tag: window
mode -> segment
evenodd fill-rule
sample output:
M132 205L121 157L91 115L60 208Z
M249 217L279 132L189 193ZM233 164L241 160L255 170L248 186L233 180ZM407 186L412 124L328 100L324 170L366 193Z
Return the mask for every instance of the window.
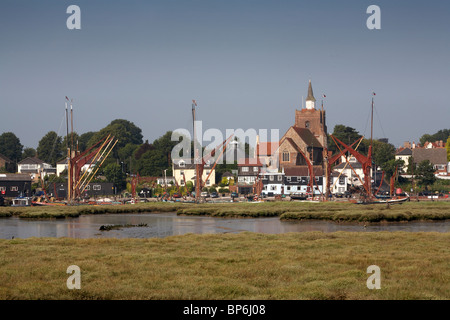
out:
M291 181L291 177L289 176L290 177L286 177L286 179L289 183Z
M18 191L18 187L16 186L11 186L10 191Z
M209 171L206 171L206 176L208 176L209 175L211 171L207 170Z
M278 181L282 181L283 177L280 175L278 175Z
M210 185L210 180L209 179L206 181L206 185Z
M258 172L259 170L259 168L257 167L253 167L253 172Z
M2 186L0 186L0 192L6 191L6 187Z
M93 185L93 189L94 191L98 191L101 190L101 185Z
M305 128L310 128L310 121L306 121L305 124Z
M288 162L290 161L289 158L289 153L288 151L284 151L283 154L283 160L284 162Z
M242 167L242 172L249 172L249 167Z
M89 184L88 186L86 186L85 190L89 191L91 189Z
M185 166L185 162L184 161L180 161L179 164L180 169L181 167L184 168Z
M269 178L270 181L274 181L274 176L272 175L270 175Z
M340 176L339 179L339 184L343 185L344 183L345 185L345 177L344 176Z
M274 185L270 187L271 192L272 191L275 191L276 189L276 185L275 187Z
M291 189L291 187L289 186L287 186L287 191L290 191Z

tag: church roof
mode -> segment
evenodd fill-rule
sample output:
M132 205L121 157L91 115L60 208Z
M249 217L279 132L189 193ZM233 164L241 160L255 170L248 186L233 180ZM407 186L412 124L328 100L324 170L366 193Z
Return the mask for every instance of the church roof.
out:
M306 128L302 128L293 126L291 128L295 129L294 130L306 144L306 145L310 146L319 147L319 148L323 146L321 144L310 130Z
M314 101L315 103L316 99L314 98L311 82L311 80L309 80L308 95L306 99L306 101Z

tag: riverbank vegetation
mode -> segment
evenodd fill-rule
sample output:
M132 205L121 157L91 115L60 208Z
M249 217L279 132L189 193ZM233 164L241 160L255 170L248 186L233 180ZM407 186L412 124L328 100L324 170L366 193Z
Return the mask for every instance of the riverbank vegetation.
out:
M310 232L274 235L245 232L238 234L190 234L165 238L135 239L98 239L40 238L0 240L0 299L173 299L376 299L398 300L409 299L441 299L446 300L450 298L449 233L371 232L338 232L332 233ZM65 284L69 276L66 272L69 265L78 265L81 271L81 290L69 290ZM369 290L366 285L368 277L367 268L372 265L380 266L381 273L381 290Z
M278 217L284 220L329 220L339 222L366 222L395 221L440 220L450 219L450 202L434 202L430 201L416 202L410 202L388 206L384 204L364 205L358 205L347 202L332 202L318 203L277 201L278 202L252 203L248 202L234 203L210 203L198 204L177 202L173 203L158 202L123 205L108 205L52 206L30 207L0 207L0 217L8 217L15 216L28 219L68 218L86 214L139 213L177 212L178 215L190 215L237 218Z

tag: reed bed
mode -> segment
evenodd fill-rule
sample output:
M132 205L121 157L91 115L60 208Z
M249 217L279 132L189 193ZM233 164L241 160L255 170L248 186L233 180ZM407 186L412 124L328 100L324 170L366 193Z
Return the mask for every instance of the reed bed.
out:
M327 300L354 299L377 299L388 300L433 299L450 300L449 233L371 232L338 232L332 233L312 232L271 235L245 232L238 234L190 234L165 238L137 239L96 239L40 238L0 240L0 300L19 299L31 300L44 299L129 299L133 300L148 299L158 300L235 299L249 300L253 299L272 300L323 299ZM66 272L69 265L78 265L81 270L81 289L68 290L66 283L69 276ZM381 271L381 290L369 290L366 285L369 275L366 268L371 265L378 265Z

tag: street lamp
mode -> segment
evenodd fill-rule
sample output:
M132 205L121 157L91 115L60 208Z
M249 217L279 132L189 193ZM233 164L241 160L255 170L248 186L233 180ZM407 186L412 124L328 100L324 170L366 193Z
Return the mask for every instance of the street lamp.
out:
M167 188L167 186L166 173L167 169L165 169L164 172L164 180L165 188Z

